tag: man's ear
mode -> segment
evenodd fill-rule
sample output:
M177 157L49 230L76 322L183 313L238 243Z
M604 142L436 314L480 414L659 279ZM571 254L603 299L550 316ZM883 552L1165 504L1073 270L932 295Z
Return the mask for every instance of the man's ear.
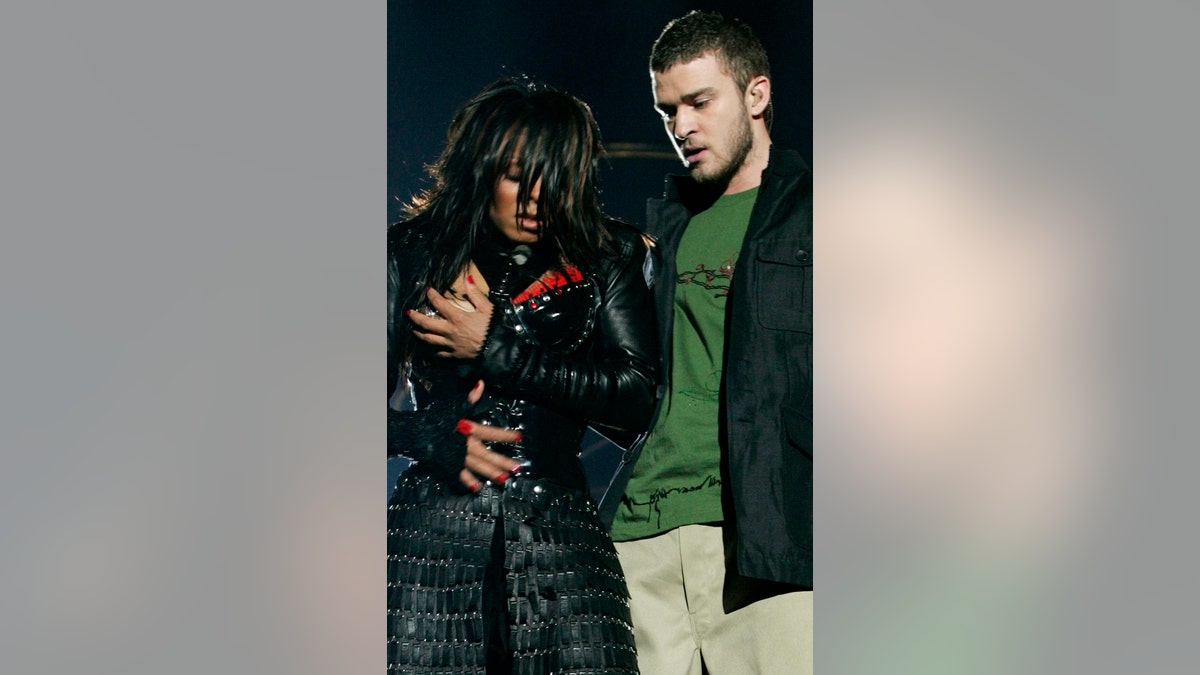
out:
M770 81L765 75L760 75L753 78L749 83L747 87L745 98L749 113L753 116L757 117L763 114L770 102L771 94L771 88Z

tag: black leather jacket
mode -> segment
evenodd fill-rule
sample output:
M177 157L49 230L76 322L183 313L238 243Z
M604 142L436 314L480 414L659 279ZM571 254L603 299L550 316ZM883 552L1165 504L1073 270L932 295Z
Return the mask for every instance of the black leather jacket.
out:
M499 237L491 237L472 251L472 259L490 285L489 298L495 305L480 358L467 361L435 357L420 342L408 363L401 363L398 338L412 327L402 306L417 282L414 273L426 255L427 232L437 225L421 217L389 228L388 354L389 398L408 382L413 383L409 401L418 409L414 412L389 411L389 454L404 454L454 484L462 467L463 441L453 427L459 417L524 431L521 444L494 447L497 451L531 464L521 475L545 479L586 492L587 483L578 457L580 440L587 423L631 431L645 430L653 410L659 356L652 296L643 273L647 250L640 233L622 222L607 221L617 254L562 269L536 246L515 247ZM479 378L486 383L484 398L472 407L466 405L466 393Z

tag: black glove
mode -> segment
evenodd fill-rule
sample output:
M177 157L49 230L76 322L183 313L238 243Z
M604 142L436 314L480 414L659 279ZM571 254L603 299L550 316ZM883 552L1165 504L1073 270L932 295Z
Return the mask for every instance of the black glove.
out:
M459 432L457 426L463 412L461 406L440 402L418 411L404 411L388 410L388 456L402 455L418 462L439 477L458 484L459 474L465 468L466 449L466 437Z

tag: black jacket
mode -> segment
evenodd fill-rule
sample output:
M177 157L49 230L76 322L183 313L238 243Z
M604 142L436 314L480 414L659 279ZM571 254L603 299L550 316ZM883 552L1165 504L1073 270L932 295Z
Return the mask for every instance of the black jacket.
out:
M738 572L745 576L812 587L812 172L796 152L772 149L739 255L726 308L724 369L721 394L722 416L723 479L736 522ZM675 257L682 234L692 215L708 208L716 195L704 194L688 176L670 176L667 182L665 198L648 200L647 231L656 238L656 302L665 373L670 373L671 338L676 271ZM605 498L600 511L610 523L632 465L628 466Z

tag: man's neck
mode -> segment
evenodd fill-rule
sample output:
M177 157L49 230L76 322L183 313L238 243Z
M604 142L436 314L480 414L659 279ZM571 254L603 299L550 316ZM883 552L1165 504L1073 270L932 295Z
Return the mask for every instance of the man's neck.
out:
M726 195L739 193L759 186L762 180L762 176L769 163L769 153L771 145L771 139L765 129L756 130L754 141L751 150L742 166L731 178L722 194Z

